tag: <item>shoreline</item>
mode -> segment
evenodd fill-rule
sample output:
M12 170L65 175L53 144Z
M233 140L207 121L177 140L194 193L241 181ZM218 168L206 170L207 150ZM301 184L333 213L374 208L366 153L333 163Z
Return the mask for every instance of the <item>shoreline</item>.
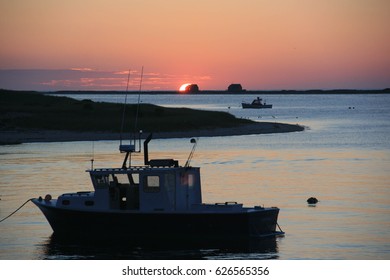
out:
M61 142L84 141L93 141L116 140L120 140L120 134L111 132L86 132L55 130L37 130L16 129L12 130L0 130L0 145L12 145L25 143L48 142ZM159 132L153 133L153 139L180 138L203 137L234 136L260 134L279 133L296 132L305 130L304 126L296 124L291 124L272 122L256 122L256 123L237 126L236 127L220 128L206 129L186 131L168 132ZM145 138L150 132L143 131L142 138Z
M341 94L390 94L390 88L386 88L384 89L319 89L297 90L247 90L243 89L242 91L214 90L200 90L196 92L188 92L184 93L177 90L156 90L142 91L142 94L162 95L167 94L176 94L180 95L184 94L189 95L235 95L239 96L252 95L276 95L307 94L330 94L334 95ZM72 95L76 94L89 95L96 95L101 94L105 95L114 94L139 94L139 91L131 91L89 90L60 90L58 91L46 91L48 92L36 91L38 92L50 95L51 94L57 94Z

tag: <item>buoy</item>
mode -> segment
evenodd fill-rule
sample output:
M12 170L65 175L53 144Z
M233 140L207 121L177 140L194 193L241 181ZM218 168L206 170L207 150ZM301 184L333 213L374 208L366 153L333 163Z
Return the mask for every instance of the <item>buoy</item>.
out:
M318 199L314 197L311 197L307 199L307 203L310 204L314 204L318 203Z
M52 198L53 197L49 194L47 194L44 199L46 202L49 202Z

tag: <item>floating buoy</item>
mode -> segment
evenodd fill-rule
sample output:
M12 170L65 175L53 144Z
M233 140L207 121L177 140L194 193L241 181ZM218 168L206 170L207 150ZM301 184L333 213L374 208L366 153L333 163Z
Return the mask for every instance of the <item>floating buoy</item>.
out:
M310 204L314 204L318 203L318 199L314 197L311 197L307 199L307 203Z

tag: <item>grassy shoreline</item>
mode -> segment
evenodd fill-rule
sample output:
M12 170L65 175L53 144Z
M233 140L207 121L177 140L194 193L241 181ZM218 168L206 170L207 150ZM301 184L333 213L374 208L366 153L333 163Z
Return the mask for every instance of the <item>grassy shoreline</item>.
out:
M89 100L77 100L66 97L50 96L34 92L24 92L0 90L0 143L6 144L11 143L45 141L73 141L94 138L94 140L103 140L118 139L122 126L121 122L123 114L124 104L97 102ZM139 130L156 133L156 137L188 137L188 135L197 136L218 136L297 131L303 130L302 126L273 123L260 123L244 119L239 119L228 113L184 108L170 108L158 106L151 104L140 104L138 108L136 104L126 104L124 132ZM135 118L138 109L138 125L134 128Z
M81 101L66 97L50 96L33 92L0 91L0 127L20 128L27 129L60 130L79 131L97 131L120 132L122 125L122 119L124 108L123 104L100 102L96 102L86 99ZM134 127L137 109L138 111L138 123L137 128L149 131L161 132L174 131L187 131L196 129L239 126L239 125L252 123L250 120L238 119L229 113L199 110L184 108L170 108L149 104L126 104L124 131L133 131Z

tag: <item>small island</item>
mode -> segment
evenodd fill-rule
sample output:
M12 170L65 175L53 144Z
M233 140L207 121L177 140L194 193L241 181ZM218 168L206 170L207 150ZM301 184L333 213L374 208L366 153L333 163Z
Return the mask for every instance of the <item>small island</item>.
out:
M88 99L79 101L68 97L52 96L37 92L0 90L0 144L14 144L32 142L94 141L99 140L116 140L120 138L121 130L126 135L137 130L142 130L146 136L150 132L154 132L154 138L176 138L222 136L291 132L304 130L304 126L271 122L257 122L245 119L240 119L228 113L184 108L170 108L149 104L122 104L102 102L94 102ZM135 127L135 120L138 110L137 127ZM122 126L123 115L125 121Z

